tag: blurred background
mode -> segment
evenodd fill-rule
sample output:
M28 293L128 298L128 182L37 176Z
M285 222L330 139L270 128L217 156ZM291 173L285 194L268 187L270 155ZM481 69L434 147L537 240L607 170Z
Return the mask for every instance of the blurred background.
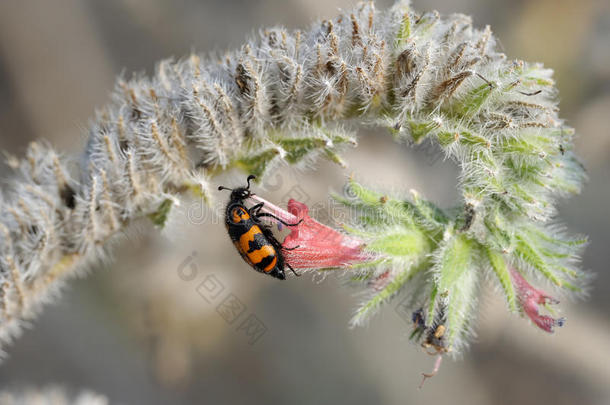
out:
M445 360L440 374L419 391L420 372L431 370L433 359L407 340L411 324L391 303L365 328L350 330L346 325L359 298L337 278L304 277L280 283L251 271L233 250L223 227L210 211L197 211L198 201L187 202L172 215L169 227L160 235L145 226L126 235L127 242L116 248L116 261L92 270L88 277L72 281L60 299L50 306L9 349L9 356L0 367L0 389L58 383L70 389L88 388L106 395L112 403L130 404L279 403L304 404L610 404L610 248L610 8L606 0L494 0L413 0L415 10L471 14L476 26L490 24L508 57L543 62L555 70L561 101L561 116L578 131L577 148L589 171L590 181L581 195L561 203L560 215L572 231L588 234L591 240L583 259L583 266L595 274L589 299L579 302L562 302L561 307L568 324L550 337L516 316L509 316L491 288L484 286L477 332L472 348L458 361ZM334 16L339 8L350 8L350 0L104 0L1 0L0 5L0 149L20 155L30 141L44 137L61 151L77 154L84 146L87 123L96 108L107 103L117 74L152 71L155 63L163 58L235 48L259 27L281 24L290 28L307 28L313 19ZM267 180L265 196L279 203L289 195L311 204L325 204L329 189L340 190L351 171L364 182L401 193L413 188L448 207L457 199L455 166L432 153L397 147L385 133L362 133L359 148L347 152L348 170L323 163L316 172L290 173ZM222 304L239 308L237 320L227 316ZM391 0L379 0L378 7L389 7ZM228 196L217 194L219 204Z

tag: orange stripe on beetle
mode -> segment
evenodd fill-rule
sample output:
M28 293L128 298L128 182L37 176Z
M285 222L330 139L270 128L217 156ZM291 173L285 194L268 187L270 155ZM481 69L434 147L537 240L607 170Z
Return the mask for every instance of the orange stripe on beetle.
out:
M251 259L254 264L257 264L261 262L264 258L275 255L275 249L270 245L265 245L260 248L260 249L252 251L253 252L247 252L248 257Z
M264 271L268 273L269 272L276 266L277 262L277 258L275 255L271 263L264 268Z
M240 207L236 207L232 212L232 219L234 223L238 223L242 221L250 219L250 216L247 211Z

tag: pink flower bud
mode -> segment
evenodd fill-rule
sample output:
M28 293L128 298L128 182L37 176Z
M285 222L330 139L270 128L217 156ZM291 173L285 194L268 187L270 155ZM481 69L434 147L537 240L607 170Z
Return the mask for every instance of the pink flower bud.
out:
M546 315L539 314L539 305L556 304L560 302L543 291L535 288L527 282L520 272L513 268L510 268L513 284L516 290L518 299L526 315L541 329L552 334L555 326L561 327L565 322L565 318L558 318L556 319Z

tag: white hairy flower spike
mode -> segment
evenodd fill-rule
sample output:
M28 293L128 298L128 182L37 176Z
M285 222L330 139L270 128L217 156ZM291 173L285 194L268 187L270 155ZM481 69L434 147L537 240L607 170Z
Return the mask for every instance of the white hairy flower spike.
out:
M108 405L110 402L105 396L94 393L88 390L83 390L73 395L69 395L64 388L56 386L47 386L42 388L28 387L18 390L6 390L0 391L0 403L7 405L30 405L34 404L39 405Z
M15 174L10 186L0 197L0 345L18 335L22 322L32 319L47 299L68 278L103 256L110 242L135 221L148 218L162 227L173 204L188 191L209 199L208 179L227 169L237 168L260 177L284 164L311 166L321 156L343 165L337 151L356 142L348 131L359 125L385 126L398 139L419 143L427 139L437 142L447 157L457 162L461 170L458 179L463 199L454 210L444 212L415 193L411 202L386 198L358 186L357 201L344 201L360 209L373 210L382 219L361 230L380 259L353 270L372 287L370 300L362 305L352 323L359 324L399 291L413 291L413 305L421 305L422 322L415 325L423 344L442 352L460 350L470 333L481 268L495 274L512 310L527 299L516 294L508 267L549 279L556 286L578 291L582 285L581 273L573 264L583 240L570 240L545 223L553 218L555 198L578 192L585 175L572 150L573 131L558 117L556 94L550 71L537 64L508 60L497 48L490 28L474 29L469 17L459 14L441 17L437 12L416 14L406 1L399 1L387 11L379 12L367 1L333 19L314 24L308 32L274 28L263 30L240 49L217 57L193 55L180 61L161 61L152 77L119 78L110 104L98 112L90 127L88 143L77 167L44 144L32 143L23 160L7 159Z

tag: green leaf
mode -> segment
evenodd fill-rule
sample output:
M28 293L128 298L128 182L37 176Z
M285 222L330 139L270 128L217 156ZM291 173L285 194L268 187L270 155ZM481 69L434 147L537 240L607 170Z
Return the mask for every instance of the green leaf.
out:
M588 238L584 237L577 238L571 239L564 239L557 237L552 237L547 233L535 227L530 226L523 228L524 230L530 237L534 237L547 242L552 245L559 245L568 247L573 248L581 248L588 242Z
M159 206L155 212L148 215L149 219L157 226L164 227L173 204L172 200L166 198Z
M477 272L474 265L476 252L475 251L476 243L461 234L453 236L440 247L439 256L433 270L437 279L438 293L445 303L445 307L448 333L447 338L450 346L458 342L458 339L464 335L470 320L472 308L476 300L475 294L476 292Z
M414 189L412 192L413 200L413 204L420 223L422 223L425 227L434 229L435 230L444 230L449 222L448 216L439 208L434 204L420 196Z
M429 327L434 323L435 319L438 300L437 301L438 291L438 287L437 283L433 279L433 285L432 290L430 294L429 303L425 319L426 326Z
M235 166L247 173L252 174L260 178L264 173L269 164L280 155L280 149L276 147L274 148L268 148L257 154L243 157L236 162Z
M406 201L402 201L392 198L386 196L364 187L353 180L349 180L348 185L347 194L349 198L333 194L334 199L347 207L355 208L361 211L361 215L360 220L366 224L371 225L394 225L400 223L404 225L414 224L415 222L413 205Z
M429 238L425 233L415 228L405 228L403 229L397 229L376 239L367 246L367 250L391 256L402 257L418 257L430 251L431 247Z
M390 300L394 296L418 273L430 265L426 262L425 262L418 265L410 266L403 270L398 274L385 287L375 294L360 307L350 322L353 325L357 325L361 324L384 303Z
M457 235L450 238L441 248L441 254L440 259L437 263L436 269L439 289L442 294L451 289L455 284L471 266L473 253L473 242L469 239L462 235Z
M286 152L285 160L289 163L294 164L298 162L315 150L319 150L325 147L327 143L326 139L310 137L306 138L292 138L284 137L276 139L276 141Z
M516 294L512 282L509 270L502 254L485 246L484 251L495 274L504 292L507 303L511 312L517 312L518 310Z
M409 132L412 137L414 142L418 144L422 142L425 137L434 130L439 127L438 123L431 121L418 121L408 120L408 126Z
M394 49L401 51L411 34L411 22L409 14L409 9L408 5L400 5L400 11L403 14L400 26L398 32L394 41Z
M468 92L465 96L458 99L451 104L452 108L453 114L457 113L458 117L469 117L479 112L489 97L493 92L493 87L486 83Z
M531 242L527 240L521 235L517 235L516 238L517 243L516 252L519 257L541 273L546 278L554 284L560 287L563 287L573 291L579 292L582 289L557 276L551 269L548 262L541 256Z
M364 187L358 183L352 180L350 180L348 184L349 189L348 189L347 193L352 195L360 201L365 204L369 206L382 206L382 201L383 195L376 192L368 189Z
M343 159L336 153L331 149L329 148L325 148L324 151L328 159L332 162L338 165L343 168L347 168L347 165Z
M442 147L446 147L456 142L462 145L487 149L491 148L491 143L489 139L475 133L461 129L463 130L447 131L440 131L437 135L439 142Z

